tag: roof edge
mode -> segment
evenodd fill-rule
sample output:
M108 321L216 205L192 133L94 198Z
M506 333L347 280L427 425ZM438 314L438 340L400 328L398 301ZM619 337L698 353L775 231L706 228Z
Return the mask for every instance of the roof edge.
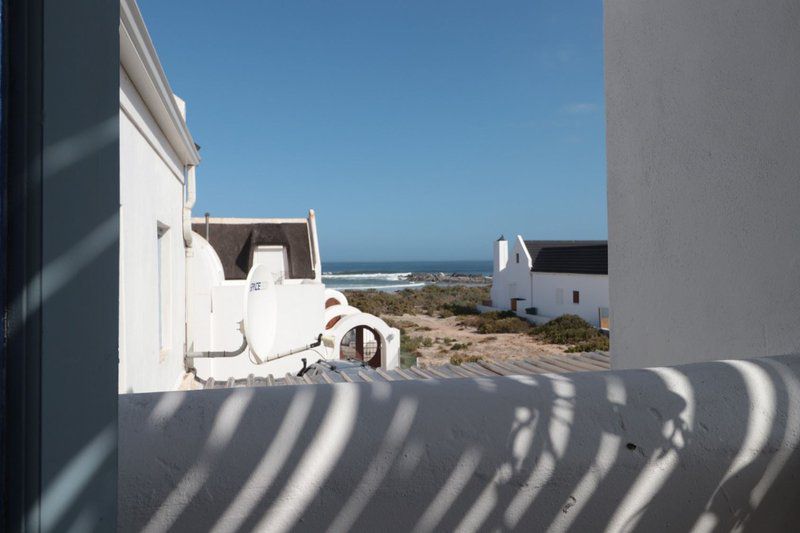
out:
M159 59L153 43L135 0L120 0L120 62L126 71L159 125L185 164L197 165L200 161L200 156L190 132L177 103L175 97Z
M247 224L270 223L308 223L307 218L246 218L224 217L209 217L208 222L212 224ZM192 224L199 224L207 222L205 217L192 217Z

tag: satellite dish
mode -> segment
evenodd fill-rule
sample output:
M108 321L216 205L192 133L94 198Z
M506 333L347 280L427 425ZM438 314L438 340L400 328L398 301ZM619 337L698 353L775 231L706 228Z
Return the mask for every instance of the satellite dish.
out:
M277 320L277 304L276 291L271 271L266 264L258 264L252 268L248 274L246 286L244 317L244 327L245 335L251 351L256 357L262 360L267 360L270 354L275 340Z

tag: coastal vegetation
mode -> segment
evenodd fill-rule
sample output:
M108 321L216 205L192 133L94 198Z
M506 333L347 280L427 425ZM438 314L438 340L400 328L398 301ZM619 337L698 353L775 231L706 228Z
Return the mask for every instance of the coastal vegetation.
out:
M349 303L365 312L380 316L395 315L393 316L421 314L445 318L450 316L466 314L478 314L476 306L489 297L489 286L447 286L429 285L418 289L406 289L395 292L384 292L376 290L352 291L344 291Z
M609 338L583 319L575 315L566 314L540 326L534 328L531 334L548 343L569 345L565 351L569 353L583 352L600 350L605 351L609 350Z
M493 346L500 346L510 338L530 339L531 346L549 346L560 354L610 349L608 337L577 315L564 315L545 324L535 325L509 311L479 313L476 306L489 298L489 286L438 286L432 285L415 290L408 289L392 293L373 290L345 292L349 302L365 311L381 317L390 325L401 330L401 358L403 366L413 365L417 359L442 358L454 365L488 359ZM522 356L529 352L517 349Z

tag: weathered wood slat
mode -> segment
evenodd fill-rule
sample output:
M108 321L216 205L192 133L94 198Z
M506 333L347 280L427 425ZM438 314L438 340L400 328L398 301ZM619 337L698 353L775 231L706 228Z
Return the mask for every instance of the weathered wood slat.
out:
M397 378L389 374L389 372L382 370L384 369L376 368L375 371L378 374L387 381L397 381Z
M462 363L461 367L468 369L473 372L481 376L486 377L495 377L498 375L497 373L487 369L478 364L473 362L467 363Z
M499 375L506 376L510 375L514 375L514 372L506 369L488 361L481 360L476 363L481 366Z
M355 382L354 380L349 374L345 372L341 372L339 375L342 377L345 382L351 383Z
M418 367L414 366L413 366L409 368L409 371L424 379L436 379L438 378L434 375L426 372L422 369Z
M499 363L520 375L531 375L535 373L531 368L516 364L518 362L508 360L500 362Z
M328 371L323 369L320 373L320 376L323 382L330 384L336 383L332 377Z
M514 364L529 371L532 374L537 374L548 373L549 371L543 368L539 367L533 365L527 361L522 360L520 361L514 361Z
M599 354L596 352L588 352L583 355L587 358L596 361L601 364L606 364L610 366L610 357Z
M542 369L543 373L565 373L564 369L550 364L540 358L541 359L529 360L525 360L528 364L534 367Z
M266 386L275 386L275 380L272 374L268 374L266 377Z
M547 357L545 362L562 370L560 372L576 372L586 370L579 366L573 361L565 358L551 357Z
M410 374L407 370L399 368L395 368L394 372L403 379L406 380L412 380L417 379L412 375Z
M358 370L357 373L358 375L363 381L368 382L372 382L376 381L374 377L369 375L369 373L363 370Z
M208 378L204 384L204 389L214 389L215 387L215 382L214 378Z
M435 368L427 366L422 370L432 374L437 377L440 378L448 379L452 377L445 372L444 372L440 369Z
M566 358L572 363L588 371L606 370L608 368L601 365L601 363L595 361L587 358L579 357L570 357Z
M445 365L448 370L453 373L458 375L459 377L468 378L475 377L475 375L465 369L460 368L460 365L455 365L449 364Z
M253 373L251 373L247 376L246 381L246 386L249 387L253 387L255 382L255 377Z

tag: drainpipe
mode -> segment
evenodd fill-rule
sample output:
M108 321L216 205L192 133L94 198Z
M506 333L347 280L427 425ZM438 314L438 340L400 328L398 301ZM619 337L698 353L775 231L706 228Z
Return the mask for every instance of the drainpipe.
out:
M196 198L195 166L187 166L187 176L186 181L187 193L185 203L183 209L183 236L186 248L192 248L191 210L194 206Z
M530 284L529 282L530 288L530 298L529 302L528 307L534 307L533 292L534 294L533 279L533 271L529 269ZM537 313L538 315L538 311L537 309Z
M313 209L309 209L308 220L310 232L315 275L315 281L321 282L322 272L322 268L318 241L316 221L315 213Z
M187 260L193 256L192 243L191 212L196 200L195 166L191 165L187 165L186 170L186 197L183 208L182 217L182 230L185 247L185 256ZM185 267L184 314L184 332L185 336L184 347L184 354L189 351L192 339L190 327L190 269Z

